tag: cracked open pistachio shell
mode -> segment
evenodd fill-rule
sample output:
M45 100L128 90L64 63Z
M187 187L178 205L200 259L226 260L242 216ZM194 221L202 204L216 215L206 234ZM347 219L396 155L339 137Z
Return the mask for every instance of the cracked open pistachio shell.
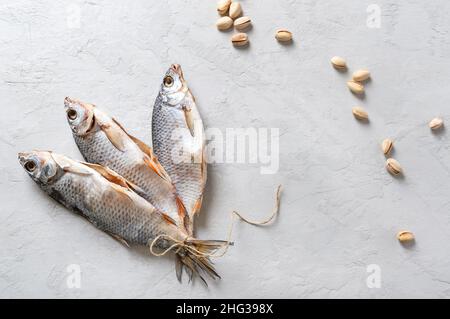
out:
M381 147L384 155L388 155L391 151L393 148L393 141L391 139L387 138L382 141Z
M243 46L247 45L249 41L246 33L237 33L232 36L231 40L234 46L240 47Z
M357 106L352 108L352 112L356 119L365 121L368 120L368 113L361 107Z
M249 17L245 16L239 18L234 21L234 26L237 30L241 31L246 29L247 28L251 25L251 20Z
M346 69L347 67L346 61L342 57L336 56L334 56L331 60L332 65L337 69L342 70Z
M414 240L415 238L413 233L409 231L399 231L397 235L397 239L402 243L410 242Z
M229 8L229 14L230 18L235 19L240 16L242 12L242 8L240 3L238 2L232 2Z
M440 129L443 125L443 120L440 118L435 118L429 122L429 126L432 130L436 130Z
M275 37L278 41L283 42L288 42L292 40L292 33L289 31L285 29L278 29L276 32Z
M347 85L351 92L358 95L363 94L365 90L364 91L364 86L360 83L353 81L349 81L348 80Z
M353 73L352 77L353 81L357 82L361 82L365 81L370 78L370 73L369 71L365 69L361 69Z
M397 175L402 174L403 171L398 161L392 158L388 158L386 162L386 169L393 175Z
M229 17L228 16L224 16L224 17L219 18L216 23L217 28L220 30L226 30L230 28L233 24L233 20Z
M232 1L230 0L222 0L218 2L217 6L217 10L220 15L225 15L229 9Z

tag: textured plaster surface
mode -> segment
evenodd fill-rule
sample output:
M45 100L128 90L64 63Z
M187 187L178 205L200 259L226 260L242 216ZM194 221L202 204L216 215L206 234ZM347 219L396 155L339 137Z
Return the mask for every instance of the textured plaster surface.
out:
M162 298L185 297L328 297L450 297L450 142L448 130L433 135L426 125L431 118L441 116L450 124L449 105L450 4L446 1L375 1L381 7L381 29L367 28L367 7L374 1L242 1L244 11L253 19L254 27L249 33L251 44L247 49L234 50L229 41L232 32L217 32L215 1L10 1L0 0L0 297L155 297ZM151 110L164 70L172 63L180 63L196 97L206 126L222 129L235 127L280 128L280 170L274 175L261 175L258 164L210 164L206 198L196 229L201 238L225 238L231 210L236 209L254 218L266 217L272 206L275 186L281 183L284 188L280 218L270 227L262 229L236 222L233 237L236 245L215 264L223 279L205 288L200 282L178 284L174 274L173 259L150 257L145 249L127 249L80 218L72 214L43 194L18 164L16 152L35 148L50 149L81 160L64 117L63 98L69 96L92 102L119 119L135 135L150 142ZM339 73L330 67L329 59L336 54L347 58L351 70L366 66L374 75L362 101L348 93L345 83L350 73ZM386 172L379 144L386 136L395 139L395 155L405 170L405 178L395 179ZM409 228L418 237L415 245L406 249L395 240L396 231ZM70 263L81 266L81 288L68 289L66 282ZM287 28L294 33L295 43L283 47L272 38L277 27ZM368 288L366 281L370 263L381 268L381 288ZM363 105L370 114L370 124L361 124L352 117L351 106ZM80 10L79 28L70 21L76 5Z

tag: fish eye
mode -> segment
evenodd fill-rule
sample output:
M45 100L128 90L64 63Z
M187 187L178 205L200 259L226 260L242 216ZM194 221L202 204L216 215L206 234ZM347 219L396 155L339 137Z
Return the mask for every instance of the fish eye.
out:
M28 172L32 172L35 171L36 167L36 166L35 162L30 160L25 163L24 167Z
M165 77L163 82L166 87L171 87L173 85L174 81L172 77L171 76L167 76Z
M77 112L73 109L69 109L67 113L68 118L72 120L75 120L77 117Z

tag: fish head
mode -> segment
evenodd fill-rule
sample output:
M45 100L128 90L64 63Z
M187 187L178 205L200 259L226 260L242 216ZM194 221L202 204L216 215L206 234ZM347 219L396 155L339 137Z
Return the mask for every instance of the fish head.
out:
M166 72L162 82L160 91L163 101L173 106L180 104L185 97L188 90L187 84L184 78L182 70L180 65L176 64L172 64L170 68Z
M36 181L39 184L44 185L48 185L52 183L56 180L55 178L62 169L61 168L54 159L50 151L33 151L29 152L24 152L18 153L19 162L32 179Z
M94 114L94 105L76 100L66 97L64 103L66 114L67 119L70 127L73 133L81 136L87 134L93 127L95 123Z

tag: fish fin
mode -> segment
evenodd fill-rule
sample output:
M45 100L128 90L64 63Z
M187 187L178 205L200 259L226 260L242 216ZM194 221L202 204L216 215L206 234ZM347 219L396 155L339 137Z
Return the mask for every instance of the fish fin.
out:
M192 226L189 222L190 220L189 215L185 206L183 202L179 196L176 196L175 199L177 207L179 219L182 223L184 227L184 228L187 232L188 233L192 235L193 231Z
M80 165L76 165L77 162L72 161L65 157L54 153L50 153L50 154L52 158L61 169L65 172L69 172L75 174L84 176L88 176L92 173L87 169Z
M98 164L83 162L81 162L85 165L95 170L100 174L106 179L109 181L118 185L134 191L139 195L142 197L145 193L140 187L129 181L109 168Z
M100 128L104 132L108 139L116 148L122 152L126 151L125 150L125 146L123 138L123 137L118 129L108 123L100 123L102 122L98 123Z
M141 150L142 151L146 154L152 158L154 155L151 148L145 143L139 139L132 135L128 133L126 129L114 118L112 118L113 122L121 128L122 130Z
M120 243L122 244L128 248L130 248L130 246L127 241L118 235L108 232L105 232L112 237Z
M184 257L180 255L176 255L179 257L179 261L181 264L181 268L185 267L184 268L189 277L189 282L191 282L195 273L197 273L196 268L194 264L190 258ZM203 282L205 282L204 279Z
M201 168L202 182L202 186L205 187L207 178L207 160L206 155L205 146L203 143L202 150L202 163Z
M206 281L201 274L205 273L210 276L211 279L221 278L215 269L210 259L211 258L199 256L195 253L190 250L185 249L178 253L180 262L191 272L191 276L196 275L207 285ZM200 252L205 254L212 253L223 246L226 242L225 241L209 240L199 240L195 239L193 240L189 240L185 243L189 246Z
M152 150L149 146L139 139L129 134L128 135L133 141L141 150L143 152L149 156L151 159L156 158L156 157Z
M172 183L170 178L169 176L163 167L158 161L147 156L146 155L143 159L144 164L149 167L159 176L163 179L170 183Z
M126 134L130 136L130 134L128 134L128 133L121 123L116 120L116 119L112 117L113 118L111 118L113 122L121 128Z
M196 260L195 260L190 256L186 256L184 260L186 263L188 260L190 267L191 265L192 269L190 275L190 282L192 281L194 274L200 278L205 285L206 286L208 286L208 284L204 277L202 275L199 270L203 270L204 269L201 265L201 263L198 263L198 265ZM215 279L214 276L213 279Z
M183 202L180 198L181 197L176 196L176 198L175 198L178 211L178 215L179 215L181 220L183 220L186 215L187 210Z
M202 154L201 171L202 187L201 185L202 191L202 193L195 203L192 211L192 215L198 214L200 211L202 205L203 197L203 192L206 184L207 176L207 167L206 154L204 151L204 146L202 149Z
M193 220L188 216L190 215L185 215L185 216L182 222L183 222L184 227L189 235L192 236L194 235L194 229Z
M112 121L131 139L139 148L142 152L149 157L144 157L144 163L148 166L150 166L152 170L156 172L160 177L170 182L172 181L169 176L163 167L159 162L156 156L152 150L149 146L139 139L128 133L125 129L116 119L112 118Z
M71 166L64 166L66 167L62 167L63 171L68 172L75 174L84 176L88 176L92 174L91 173L78 168L79 167Z
M183 108L185 120L187 126L189 130L192 137L194 137L194 131L195 133L194 126L194 121L192 113L192 109L184 105Z
M106 179L111 182L126 188L129 188L129 182L124 178L112 170L105 166L100 165L98 164L83 162L83 164L93 169L103 176Z
M180 283L182 282L183 264L180 259L180 256L178 255L176 255L175 260L175 269L177 278Z
M143 152L152 158L155 157L155 156L151 148L145 143L139 139L132 135L128 133L122 125L114 118L112 118L113 122L121 128L128 136L141 150Z
M117 195L118 195L125 200L133 202L133 199L130 194L128 189L121 186L117 184L111 183L110 182L111 187L115 190Z
M171 224L177 226L175 220L168 215L162 212L160 213L163 219L169 224Z
M192 215L198 214L200 211L202 205L203 195L201 195L196 201L195 203L192 211Z

